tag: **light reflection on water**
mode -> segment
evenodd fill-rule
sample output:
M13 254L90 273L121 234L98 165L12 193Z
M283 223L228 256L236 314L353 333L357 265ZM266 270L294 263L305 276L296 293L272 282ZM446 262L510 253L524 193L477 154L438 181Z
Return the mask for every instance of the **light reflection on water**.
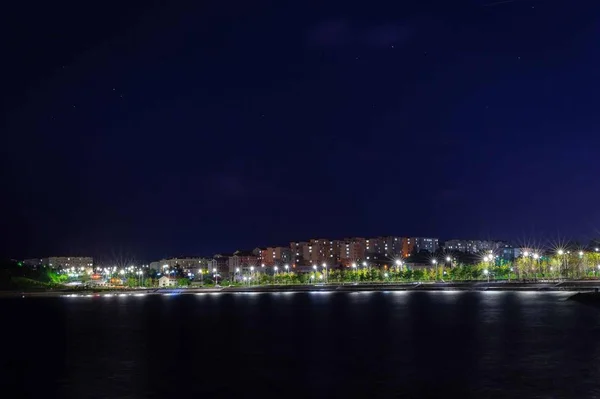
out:
M292 397L314 397L315 391L331 397L405 396L413 397L594 397L600 378L599 358L600 313L597 309L566 300L570 293L540 292L455 291L421 292L394 291L380 292L362 292L198 293L194 295L147 295L140 301L65 300L58 298L35 298L31 300L0 301L6 320L14 320L6 355L8 360L23 359L20 367L2 371L36 376L40 383L22 385L30 396L85 397L92 389L98 397L172 397L172 387L182 380L196 381L199 375L211 384L179 384L179 394L195 396L247 397L251 395L276 396L293 385ZM205 367L206 359L227 359L232 369L245 371L234 378L215 367ZM44 329L47 339L61 345L30 346L26 343L35 341L42 318L52 315ZM257 385L256 381L266 376L270 383Z

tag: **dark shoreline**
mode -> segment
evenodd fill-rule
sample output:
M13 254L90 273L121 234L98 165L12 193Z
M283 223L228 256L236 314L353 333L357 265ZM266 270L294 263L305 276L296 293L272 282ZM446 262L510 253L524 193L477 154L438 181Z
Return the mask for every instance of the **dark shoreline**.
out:
M584 292L593 293L595 289L600 288L600 281L567 281L563 282L534 283L482 282L448 283L363 284L298 285L257 286L241 287L193 288L141 289L87 290L82 289L76 290L29 291L8 291L0 292L0 297L45 297L68 296L127 296L189 294L218 293L267 293L290 292L340 292L383 291L486 291L569 292L579 293Z

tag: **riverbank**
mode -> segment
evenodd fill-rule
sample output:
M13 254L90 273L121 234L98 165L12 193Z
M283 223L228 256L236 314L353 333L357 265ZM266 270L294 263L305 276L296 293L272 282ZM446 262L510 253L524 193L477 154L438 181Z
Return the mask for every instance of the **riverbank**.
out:
M238 286L207 288L120 289L102 290L88 290L84 289L68 290L53 290L29 292L21 291L10 291L0 292L0 297L64 297L127 296L205 294L216 293L266 293L289 292L348 292L371 291L522 291L541 292L546 291L569 292L593 292L600 287L600 281L573 281L534 283L508 282L484 282L441 283L393 283L387 284L380 283L372 284L367 283L355 284L286 285L246 286Z

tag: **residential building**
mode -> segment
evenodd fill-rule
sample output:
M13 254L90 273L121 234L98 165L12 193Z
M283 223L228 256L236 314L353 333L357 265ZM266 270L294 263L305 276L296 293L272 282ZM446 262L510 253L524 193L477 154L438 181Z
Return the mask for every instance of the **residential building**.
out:
M291 262L292 258L291 253L291 249L288 247L283 247L280 246L276 247L268 247L261 250L261 257L260 262L268 267L278 266L282 266Z
M383 255L384 257L393 258L402 255L402 237L390 236L382 236L380 237L376 237L365 240L365 250L368 254L372 254Z
M40 266L46 266L57 269L65 269L70 268L90 270L93 268L93 258L91 257L62 256L60 257L55 257L39 258L27 259L23 261L24 265L35 267Z
M229 258L233 256L233 254L215 254L213 259L208 262L208 268L211 273L216 269L221 277L226 277L229 273Z
M402 242L402 256L406 257L410 256L411 253L416 252L426 251L432 253L436 252L439 246L439 242L438 238L416 237L403 237Z
M336 255L336 253L333 241L328 239L310 239L309 249L310 261L311 265L320 265L324 263L331 265L335 265L339 263L339 259Z
M250 272L250 268L253 267L258 268L261 264L261 258L255 254L255 251L245 251L237 250L233 255L228 258L228 272L232 275L236 273L239 268L241 274L246 274Z
M207 269L212 259L208 258L196 257L173 257L175 258L162 259L159 261L150 263L150 269L160 271L165 268L172 269L176 267L180 267L185 273L191 272L192 273L196 273L200 269Z
M290 243L290 247L292 266L293 268L299 266L310 265L310 253L312 249L309 242L303 241L295 241Z
M169 287L176 286L176 279L174 278L169 277L165 276L163 276L158 279L158 286L161 288L165 287Z
M337 253L338 263L344 266L349 266L353 263L359 262L366 258L366 239L361 237L352 237L350 238L345 238L342 240L338 240L334 241L334 249Z
M501 241L485 240L463 240L453 239L445 242L444 248L448 251L458 251L466 253L476 254L482 252L491 251L495 251L508 244Z

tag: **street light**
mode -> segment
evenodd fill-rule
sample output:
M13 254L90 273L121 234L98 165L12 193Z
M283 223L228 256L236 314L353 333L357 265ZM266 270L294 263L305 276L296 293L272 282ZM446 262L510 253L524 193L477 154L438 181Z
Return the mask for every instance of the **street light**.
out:
M254 273L253 274L254 270L254 266L251 266L250 268L251 274L250 279L252 279L252 277Z
M326 269L325 270L326 283L328 283L328 273L327 264L325 263L324 262L322 266Z
M436 270L436 281L438 277L437 259L432 259L431 261L434 266L435 266Z
M213 268L214 277L215 281L215 286L218 285L218 279L217 268Z
M557 253L562 258L560 263L559 270L559 278L562 278L562 270L564 266L564 255L565 253L563 249L559 249Z
M487 277L487 281L489 285L489 273L488 269L484 269L484 275L488 276Z

